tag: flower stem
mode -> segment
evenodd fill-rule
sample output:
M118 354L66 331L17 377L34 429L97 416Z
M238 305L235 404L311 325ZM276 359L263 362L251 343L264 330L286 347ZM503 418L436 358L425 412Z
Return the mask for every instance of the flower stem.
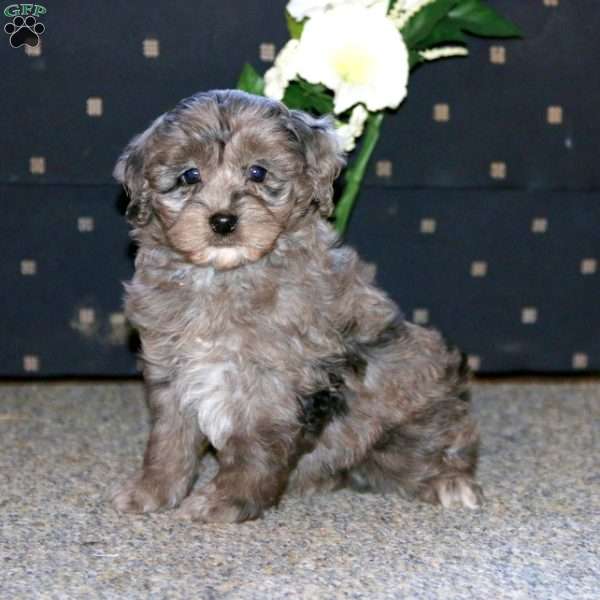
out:
M352 164L347 168L344 180L344 189L341 197L337 204L334 212L336 229L341 236L345 233L368 163L379 137L381 124L383 119L383 110L381 112L370 114L367 120L366 129L362 143L358 154Z

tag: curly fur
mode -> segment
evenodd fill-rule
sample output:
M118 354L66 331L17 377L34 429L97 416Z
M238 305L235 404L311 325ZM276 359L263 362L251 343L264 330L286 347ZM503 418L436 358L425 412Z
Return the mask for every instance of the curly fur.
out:
M332 210L333 182L344 163L330 121L291 111L278 102L229 90L194 95L155 121L146 132L133 139L115 166L115 177L125 185L132 201L127 213L139 248L134 279L126 285L126 314L140 332L145 375L153 421L141 472L116 492L112 500L119 511L143 512L179 506L179 516L205 521L239 521L257 517L288 489L307 491L332 489L345 485L364 490L401 490L428 501L476 507L483 496L474 479L478 442L477 427L469 415L465 374L458 351L448 349L439 333L405 322L395 304L373 283L375 271L360 260L354 250L341 245L324 217ZM216 450L221 470L207 486L190 494L201 456L210 446ZM208 225L211 215L220 212L235 213L239 224L229 236L220 236ZM248 166L257 163L268 169L267 177L259 184L247 178ZM180 174L192 167L201 171L201 184L180 185Z

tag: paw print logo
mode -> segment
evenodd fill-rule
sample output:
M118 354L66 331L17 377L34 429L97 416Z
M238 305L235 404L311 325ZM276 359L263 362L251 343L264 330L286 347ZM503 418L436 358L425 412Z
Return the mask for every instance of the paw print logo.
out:
M10 37L10 43L13 48L17 48L25 44L32 47L38 46L39 41L39 37L45 30L45 26L31 15L25 18L18 16L14 17L13 20L5 25L4 30Z

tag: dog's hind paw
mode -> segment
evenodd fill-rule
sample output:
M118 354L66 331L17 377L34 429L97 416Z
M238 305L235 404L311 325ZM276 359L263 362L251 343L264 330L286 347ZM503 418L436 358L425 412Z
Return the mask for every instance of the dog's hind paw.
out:
M480 508L484 501L484 497L482 489L472 478L464 476L455 476L451 477L440 477L427 482L427 486L420 496L424 499L429 502L441 504L444 508L465 507L471 509L476 509Z

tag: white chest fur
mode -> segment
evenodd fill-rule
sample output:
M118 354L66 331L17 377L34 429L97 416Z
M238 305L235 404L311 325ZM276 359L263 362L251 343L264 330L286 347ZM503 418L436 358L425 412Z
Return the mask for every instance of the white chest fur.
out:
M193 349L180 364L175 384L177 396L183 410L197 416L199 428L215 448L221 449L235 429L240 407L243 402L240 378L241 366L234 352L224 350L198 340Z

